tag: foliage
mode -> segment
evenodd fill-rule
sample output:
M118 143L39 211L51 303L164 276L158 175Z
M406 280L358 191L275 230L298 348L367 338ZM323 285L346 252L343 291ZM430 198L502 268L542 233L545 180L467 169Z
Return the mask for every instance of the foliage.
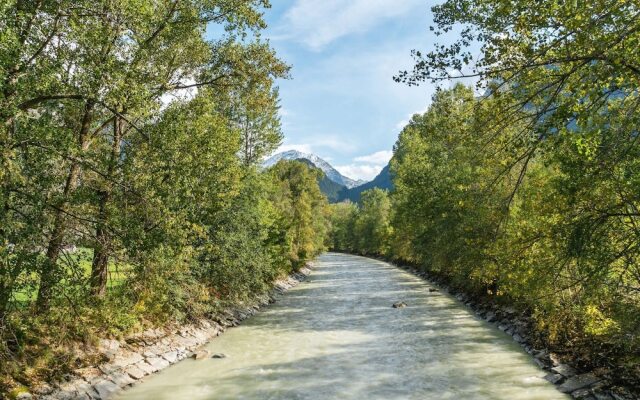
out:
M390 254L390 240L393 231L390 224L391 212L391 203L387 192L379 187L362 192L362 201L359 206L348 201L331 205L331 217L332 226L330 243L333 250L355 252L365 255L379 255L384 256Z
M358 214L358 209L357 205L348 201L331 204L330 209L331 209L330 216L331 225L330 248L334 250L352 252L356 252L359 250L355 242L355 225Z
M540 336L550 346L572 351L581 363L607 367L616 366L619 379L633 384L639 348L640 311L637 232L632 230L637 224L637 187L627 186L638 180L637 149L632 146L622 158L608 160L609 153L600 148L591 156L574 140L583 128L545 140L543 150L522 158L520 151L529 144L519 141L523 132L531 129L525 121L516 119L497 136L485 123L487 117L503 109L503 97L476 98L470 88L458 84L453 89L436 93L428 110L423 115L415 115L400 134L391 163L395 189L391 194L391 204L382 200L381 193L365 192L361 208L353 211L348 204L340 204L333 207L333 242L336 249L379 255L411 262L466 290L491 301L517 306L532 313L537 320Z
M640 198L638 187L638 111L640 10L636 1L555 1L449 0L433 8L435 25L432 29L438 37L454 30L460 35L449 45L436 45L435 50L425 53L414 51L416 62L412 71L401 72L395 79L411 84L455 78L474 78L487 95L477 104L492 103L477 133L486 138L486 145L477 149L479 158L490 158L497 149L503 150L492 156L507 159L503 173L495 174L493 182L503 182L510 187L495 239L487 248L485 257L492 266L483 268L496 281L497 291L535 310L552 343L562 343L585 349L597 348L597 355L583 354L585 362L632 366L620 372L622 378L640 386L637 360L640 353L640 276L638 223ZM480 55L474 58L469 49L472 44L480 46Z
M0 371L0 391L65 373L73 364L73 342L91 342L102 335L121 336L144 327L205 317L231 302L246 300L268 289L275 279L299 267L324 248L326 232L326 201L320 193L313 173L296 165L282 165L269 172L259 172L255 163L275 149L282 141L276 79L288 77L289 68L260 37L263 8L270 6L266 0L120 1L11 0L0 2ZM205 38L205 30L215 24L224 33L210 41Z
M328 210L326 197L320 192L317 182L322 172L311 168L303 162L281 160L269 170L275 185L272 195L272 200L277 210L277 218L283 228L278 242L288 244L289 250L287 260L292 270L297 270L303 265L304 261L315 256L325 249L325 238L329 229L327 220Z

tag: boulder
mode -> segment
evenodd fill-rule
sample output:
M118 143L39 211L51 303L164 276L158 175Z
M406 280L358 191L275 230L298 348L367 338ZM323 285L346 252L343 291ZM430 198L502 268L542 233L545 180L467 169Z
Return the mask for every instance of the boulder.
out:
M547 368L547 364L542 360L544 359L538 358L534 358L534 362L542 369L543 369Z
M198 360L206 358L209 356L209 351L207 350L201 349L196 351L195 351L192 356L192 358Z
M146 362L153 368L153 372L155 372L165 368L170 365L169 362L159 357L152 357L146 359Z
M130 377L136 380L142 379L147 373L136 365L133 365L126 368L125 371Z
M395 308L402 308L407 307L407 304L404 302L401 301L393 303L392 307Z
M581 389L571 393L571 395L574 399L579 400L593 400L594 398L588 389Z
M589 387L591 385L601 380L592 373L585 373L587 374L577 375L570 378L557 388L564 393L571 393L577 390Z
M82 397L75 391L64 390L60 390L56 392L55 392L50 396L45 396L53 400L67 400L86 399L90 399L90 397L88 396L82 396Z
M518 334L517 333L513 335L513 340L519 343L524 343L526 340Z
M143 356L139 353L128 351L124 351L126 352L122 352L116 356L112 363L114 365L122 368L131 365L135 364L143 360Z
M88 367L84 368L76 369L73 371L75 375L82 377L85 381L90 381L102 375L103 371L97 368L93 367Z
M110 374L108 378L113 382L120 387L125 387L134 383L136 381L126 373L119 372L115 372L115 373Z
M98 348L99 352L105 356L110 361L114 359L120 347L120 343L117 340L103 339L99 343Z
M560 374L555 373L552 373L548 374L543 378L553 384L558 384L562 382L565 378Z
M496 321L496 317L494 312L492 311L490 311L486 313L486 318L485 316L486 321L491 323Z
M614 398L610 395L607 393L600 391L594 391L594 396L596 400L614 400Z
M616 388L615 391L610 392L611 396L616 400L633 400L632 396L628 391L624 389Z
M513 315L517 312L516 311L513 307L506 306L508 307L503 307L502 310L506 315Z
M107 380L102 380L94 385L94 389L98 394L100 399L105 400L113 396L120 388L119 386L112 382Z
M570 366L566 364L559 364L551 369L554 372L562 375L569 378L574 376L578 373L575 369Z
M58 385L58 389L53 395L55 399L63 400L64 399L73 399L85 396L79 396L84 393L93 391L92 386L83 379L77 378L66 382L61 383Z
M560 364L560 358L557 354L553 353L550 353L549 356L549 358L553 366L556 366Z
M166 360L171 364L172 364L178 361L178 352L176 351L170 351L163 354L162 357Z
M135 364L135 367L140 369L141 370L147 375L152 373L155 372L153 367L148 363L145 361L140 361L139 363Z

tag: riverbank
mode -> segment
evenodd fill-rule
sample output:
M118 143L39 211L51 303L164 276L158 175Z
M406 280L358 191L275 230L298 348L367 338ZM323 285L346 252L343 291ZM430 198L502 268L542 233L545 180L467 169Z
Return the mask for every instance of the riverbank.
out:
M83 366L77 369L62 382L44 382L29 388L22 388L8 394L7 399L77 400L106 400L122 389L135 384L144 378L184 359L193 356L196 350L229 328L239 325L242 321L258 312L262 308L276 301L277 297L304 280L311 273L312 263L284 279L277 280L269 293L256 297L251 303L241 304L226 310L209 319L204 319L190 325L160 327L129 336L120 341L106 338L100 339L97 348L82 348L79 344L76 356L79 362L99 358L107 361ZM198 357L207 356L199 352Z
M636 390L619 383L619 377L613 375L612 370L601 368L589 368L576 362L576 354L569 349L549 349L535 327L533 319L529 313L509 306L501 305L492 300L468 293L460 288L455 287L442 277L432 275L425 271L420 270L406 263L375 257L421 278L430 284L453 296L461 303L472 310L476 316L495 326L499 330L512 337L515 342L522 346L527 353L531 355L538 366L549 373L544 378L554 384L558 390L580 400L636 400L640 398Z
M451 296L440 292L420 278L378 260L326 252L316 260L314 272L304 284L294 288L276 303L205 346L213 354L226 354L225 359L186 360L117 395L117 400L262 400L266 399L347 400L441 399L478 400L569 400L544 378L545 374L513 340L477 318ZM406 307L392 308L396 302L405 302Z

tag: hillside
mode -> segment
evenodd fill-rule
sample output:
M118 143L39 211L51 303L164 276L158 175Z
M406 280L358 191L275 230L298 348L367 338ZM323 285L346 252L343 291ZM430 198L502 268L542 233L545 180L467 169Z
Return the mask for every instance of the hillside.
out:
M359 202L362 192L375 188L378 188L390 190L394 187L391 179L390 168L388 163L375 178L371 181L350 189L347 189L341 192L338 201L342 201L349 200L353 202Z
M305 158L297 159L297 160L306 164L311 168L317 169L322 172L322 177L318 180L318 184L320 189L326 196L330 203L334 203L340 201L341 197L348 189L343 185L337 183L328 178L326 174L311 161Z

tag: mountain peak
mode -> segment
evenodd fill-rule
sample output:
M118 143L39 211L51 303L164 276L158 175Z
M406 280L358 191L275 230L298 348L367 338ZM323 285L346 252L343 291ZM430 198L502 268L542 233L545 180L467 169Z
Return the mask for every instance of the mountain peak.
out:
M311 162L316 167L320 169L324 172L328 179L336 183L344 186L348 188L352 188L362 184L364 181L352 179L341 174L326 161L314 154L293 150L289 150L277 154L269 158L263 162L263 168L269 168L281 160L296 160L305 159Z

